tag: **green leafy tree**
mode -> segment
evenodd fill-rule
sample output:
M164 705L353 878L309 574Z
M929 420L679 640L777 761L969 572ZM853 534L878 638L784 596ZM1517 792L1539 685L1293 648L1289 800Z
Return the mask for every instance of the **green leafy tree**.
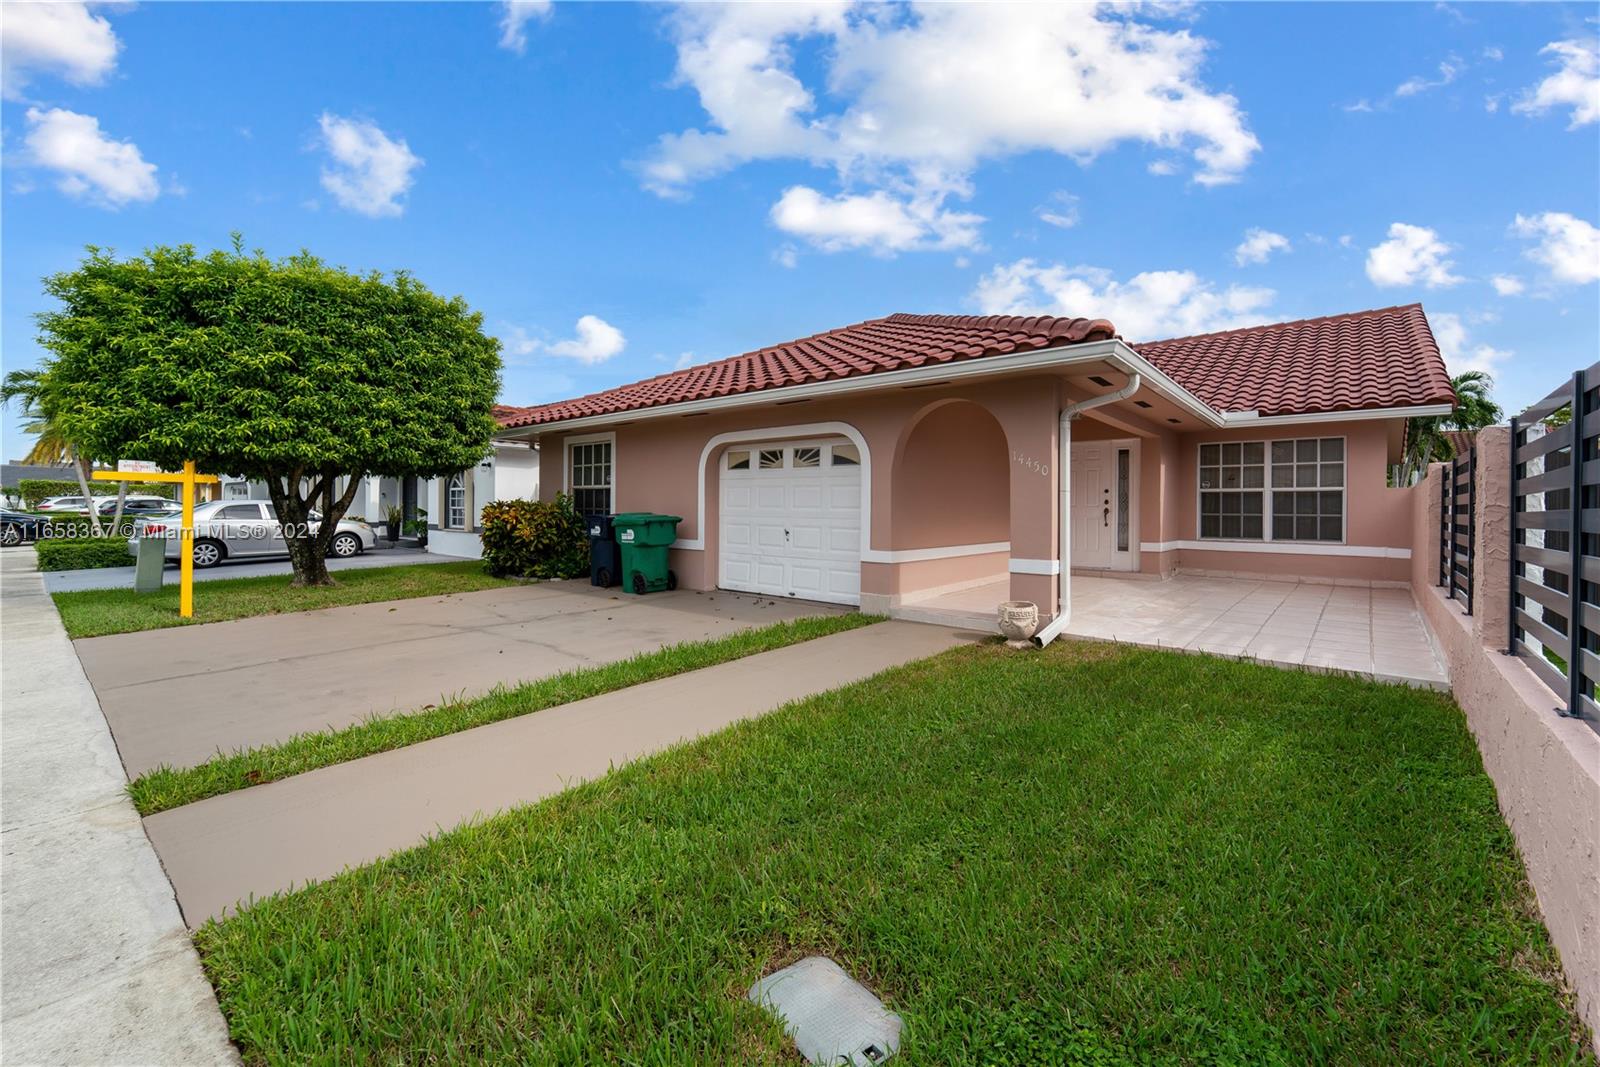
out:
M0 404L18 406L24 419L23 432L34 435L34 444L23 459L24 463L52 466L70 463L76 473L81 494L92 503L89 478L90 462L66 436L54 413L56 405L49 391L50 381L38 369L23 369L9 372L0 386ZM89 522L96 537L104 532L99 520L97 511L92 505L89 509ZM123 494L119 494L117 521L119 521Z
M231 250L198 255L192 246L159 247L125 260L93 246L78 269L45 279L45 289L61 306L39 317L42 345L50 352L41 370L60 432L92 455L137 456L174 471L192 459L203 472L232 474L266 482L284 532L297 585L331 585L324 558L362 476L434 477L472 466L484 456L495 424L489 412L499 388L499 343L482 332L482 318L460 298L440 298L406 272L353 274L304 252L278 261L244 250L237 234Z
M1436 460L1447 460L1454 457L1454 450L1445 430L1477 430L1497 423L1502 417L1502 410L1491 398L1493 377L1482 371L1468 371L1451 378L1457 399L1455 409L1448 415L1413 418L1407 421L1402 484L1410 485L1425 473L1430 463Z

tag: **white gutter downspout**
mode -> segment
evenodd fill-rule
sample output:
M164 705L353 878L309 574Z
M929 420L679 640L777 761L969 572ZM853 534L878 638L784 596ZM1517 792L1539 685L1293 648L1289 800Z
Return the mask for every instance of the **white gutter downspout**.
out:
M1060 412L1058 472L1059 534L1058 609L1053 619L1032 638L1034 645L1041 648L1053 641L1070 622L1070 560L1071 556L1070 519L1070 468L1071 420L1086 411L1126 399L1136 393L1141 387L1141 374L1132 371L1126 384L1116 391L1079 402L1066 405Z

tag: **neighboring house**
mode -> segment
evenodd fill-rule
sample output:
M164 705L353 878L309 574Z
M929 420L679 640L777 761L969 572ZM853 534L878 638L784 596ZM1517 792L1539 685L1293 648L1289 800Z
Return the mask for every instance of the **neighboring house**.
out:
M540 456L538 450L524 442L496 440L490 454L477 467L443 478L421 481L420 496L428 513L429 531L428 550L439 554L477 558L481 557L480 519L483 506L495 500L539 498Z
M566 490L583 511L650 510L683 516L670 560L682 585L838 602L883 612L982 587L1066 619L1073 571L1165 577L1179 570L1361 583L1407 583L1411 523L1405 491L1387 488L1386 465L1399 454L1405 418L1450 412L1456 398L1420 304L1150 343L1126 344L1105 319L902 315L873 320L579 398L502 413L500 439L539 446L545 499Z
M496 499L537 499L539 488L539 452L524 442L496 440L483 460L472 468L439 478L370 477L362 479L346 515L378 525L386 522L390 506L398 506L407 523L425 512L429 529L428 550L437 554L481 558L480 518L483 506ZM221 498L269 500L266 483L225 476L221 478ZM504 417L519 409L496 406L496 417ZM341 493L347 483L342 477L335 487Z

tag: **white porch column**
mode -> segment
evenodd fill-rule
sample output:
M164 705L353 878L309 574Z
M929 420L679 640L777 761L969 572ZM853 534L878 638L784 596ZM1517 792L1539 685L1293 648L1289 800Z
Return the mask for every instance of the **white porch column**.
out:
M1070 622L1071 612L1071 438L1072 417L1065 416L1061 419L1059 432L1060 450L1058 465L1059 507L1058 513L1059 531L1058 562L1060 569L1060 580L1058 596L1058 615L1064 625Z
M383 522L385 517L382 513L380 495L381 479L375 476L369 475L364 478L362 488L357 497L356 502L361 506L363 515L369 523L377 524Z

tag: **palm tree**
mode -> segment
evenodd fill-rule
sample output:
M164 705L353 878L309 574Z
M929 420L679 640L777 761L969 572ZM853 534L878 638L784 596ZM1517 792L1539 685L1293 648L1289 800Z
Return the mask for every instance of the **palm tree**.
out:
M1445 430L1475 431L1498 422L1502 415L1501 409L1490 397L1493 381L1492 376L1483 371L1473 370L1454 376L1451 380L1457 399L1455 409L1447 415L1407 419L1400 484L1412 485L1426 472L1428 465L1436 459L1443 460L1454 458L1454 448Z
M85 499L91 528L97 537L104 534L89 486L90 462L65 435L53 414L47 373L38 369L28 369L9 372L0 385L0 406L17 401L25 421L22 430L35 435L35 441L23 462L47 465L70 463L76 471L81 493ZM127 483L120 483L113 530L120 520Z

